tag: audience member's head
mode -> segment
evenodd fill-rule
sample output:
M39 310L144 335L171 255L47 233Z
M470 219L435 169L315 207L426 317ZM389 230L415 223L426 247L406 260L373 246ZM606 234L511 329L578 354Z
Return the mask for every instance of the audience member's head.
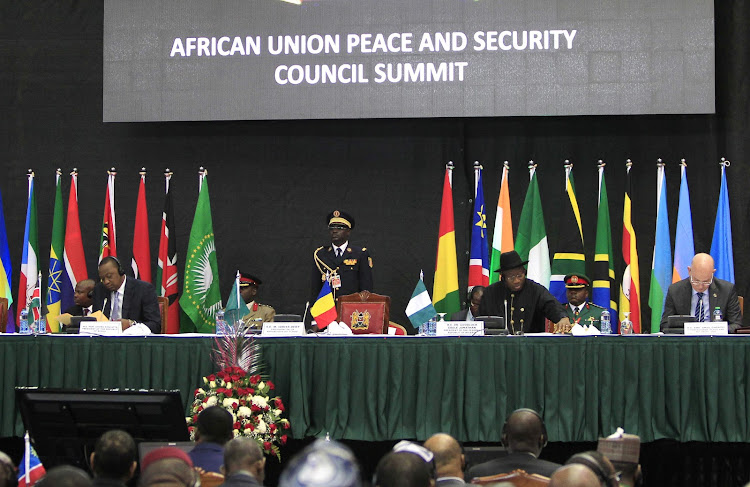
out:
M475 285L468 294L468 306L471 311L473 317L478 316L479 305L483 297L485 287L480 285Z
M521 452L530 453L538 457L547 442L547 436L543 420L539 414L530 409L520 409L513 412L508 418L503 429L502 443L511 452Z
M561 467L553 473L550 479L549 487L601 487L600 480L593 471L584 465L576 464L572 464Z
M197 483L199 475L193 467L193 464L189 456L181 449L174 447L161 447L150 452L142 459L141 469L140 486L145 487L193 487Z
M328 441L319 439L304 449L292 459L281 475L279 482L279 487L327 487L331 486L344 487L360 487L361 483L359 467L355 457L349 449L344 445L335 441Z
M262 485L264 478L265 458L262 450L257 441L251 438L243 437L239 437L230 441L225 445L224 452L224 458L223 473L227 476L240 472L249 472Z
M618 428L617 432L609 437L599 439L597 450L608 458L611 462L616 470L621 472L621 478L620 482L621 486L633 487L642 485L643 481L641 469L639 464L640 446L640 436L624 433L622 429Z
M51 468L40 481L35 484L38 487L89 487L93 485L92 480L84 470L72 466L65 465Z
M196 442L206 442L215 443L223 445L234 437L233 432L233 425L234 421L232 415L227 410L220 406L212 406L205 409L199 413L196 424Z
M0 487L15 487L17 484L17 471L15 466L9 456L3 452L0 451Z
M135 442L131 435L124 431L120 430L112 430L103 434L96 442L94 452L91 453L90 460L92 470L96 478L118 479L124 483L128 481L133 475L137 466L137 454Z
M580 465L589 469L596 477L598 481L598 486L605 487L619 487L619 476L609 459L597 451L586 451L586 452L575 454L567 461L565 465Z
M452 436L444 433L436 433L424 442L424 447L433 453L437 474L437 478L450 477L464 478L465 458L460 445Z
M376 487L430 487L435 485L436 475L434 456L431 451L414 443L406 441L401 441L394 446L393 450L383 457L378 464L376 471L376 478L374 483Z

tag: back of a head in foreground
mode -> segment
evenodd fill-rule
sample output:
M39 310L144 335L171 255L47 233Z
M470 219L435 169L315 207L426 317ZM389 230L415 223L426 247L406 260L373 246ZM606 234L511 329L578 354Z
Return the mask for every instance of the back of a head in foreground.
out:
M181 449L174 447L162 447L149 452L143 459L141 467L142 471L139 486L148 487L191 487L195 485L198 479L198 473L193 467L192 461L188 455Z
M561 467L554 472L550 479L549 487L602 487L599 479L593 471L584 465L576 464L572 464Z
M0 487L15 487L17 484L17 473L16 468L10 457L0 450Z
M129 479L132 475L134 468L134 464L137 460L137 451L135 442L132 436L128 433L122 430L111 430L104 433L96 442L94 454L92 458L94 476L113 479Z
M39 482L35 484L38 487L89 487L93 485L93 481L86 472L79 468L66 465L51 468Z
M197 440L215 443L223 445L233 438L233 427L234 421L231 413L221 406L210 406L199 413L196 423L197 431Z
M433 484L433 479L431 470L432 466L413 453L407 452L398 452L392 451L383 457L378 464L376 471L376 487L428 487Z
M242 470L250 472L254 475L259 482L263 482L265 461L262 449L256 440L246 437L237 437L226 444L224 450L224 467L226 475L230 475Z
M513 412L507 419L503 432L503 444L513 452L527 452L532 453L538 456L546 442L546 437L544 429L544 424L539 414L529 409L520 409Z
M356 459L350 450L344 445L338 442L319 439L304 449L292 459L281 475L278 487L361 487L359 466Z

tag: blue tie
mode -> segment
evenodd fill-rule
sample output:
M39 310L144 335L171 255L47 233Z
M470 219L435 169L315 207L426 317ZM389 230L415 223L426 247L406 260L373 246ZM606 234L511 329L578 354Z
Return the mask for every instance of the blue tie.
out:
M696 295L698 299L696 303L695 312L696 317L698 322L702 322L705 321L703 302L702 300L704 293L699 291Z

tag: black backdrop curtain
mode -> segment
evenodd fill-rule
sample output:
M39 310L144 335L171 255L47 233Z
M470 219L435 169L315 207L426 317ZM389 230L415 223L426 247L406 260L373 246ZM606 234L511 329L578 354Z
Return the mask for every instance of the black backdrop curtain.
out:
M78 167L80 214L89 274L95 275L108 167L117 166L116 201L118 246L121 260L129 266L139 169L146 166L152 260L155 267L164 186L162 170L172 168L179 264L182 268L197 195L199 165L208 169L222 293L226 300L237 267L264 279L259 300L283 312L301 313L309 294L313 250L327 241L325 214L337 207L351 212L358 222L351 241L369 248L374 258L375 292L392 295L393 320L406 323L404 309L422 268L428 288L432 285L444 164L451 159L456 165L454 189L460 289L466 286L474 160L483 162L488 222L493 222L503 160L511 161L510 187L513 222L517 225L528 180L526 164L530 158L539 164L538 172L551 252L562 229L556 222L563 193L563 160L572 160L582 216L589 269L593 262L596 217L597 159L605 159L615 254L619 255L626 158L634 160L634 225L638 236L643 322L648 323L647 296L655 228L656 158L666 160L671 229L674 235L679 183L679 159L687 158L697 251L709 251L720 182L719 157L733 161L728 171L733 228L736 278L740 294L748 294L748 194L745 190L750 171L749 98L750 8L744 0L716 2L716 115L669 116L528 117L453 119L278 121L102 124L102 2L30 0L0 3L0 181L12 261L14 296L17 292L26 205L26 170L33 167L37 176L39 219L40 268L47 268L52 218L55 167L64 169L63 191L67 202L70 169ZM618 279L624 266L617 258Z

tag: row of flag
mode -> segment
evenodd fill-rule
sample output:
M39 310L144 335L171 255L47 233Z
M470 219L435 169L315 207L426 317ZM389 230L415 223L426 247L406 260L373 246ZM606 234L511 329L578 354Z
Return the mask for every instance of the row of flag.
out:
M70 174L71 180L67 211L63 208L62 173L58 168L55 175L55 195L46 293L41 292L43 284L38 238L36 174L30 170L27 175L28 196L19 287L15 301L11 290L12 269L1 194L0 199L0 297L7 298L9 306L8 321L5 332L14 332L22 309L29 309L29 319L36 318L46 309L47 327L50 332L59 331L58 315L73 304L74 289L77 283L89 278L84 254L78 207L78 172L74 169ZM160 232L156 274L154 282L157 295L168 298L168 333L180 332L180 306L189 319L182 327L183 331L213 332L216 312L222 306L218 285L219 281L207 181L203 167L199 173L200 192L190 236L184 286L182 298L178 301L179 291L173 205L170 184L173 173L167 169L165 173L165 195ZM145 169L140 172L140 183L137 197L131 267L134 277L152 283L150 246L145 186L146 174ZM108 177L99 247L99 261L108 256L117 257L117 234L115 204L115 182L116 172L113 167L108 173Z
M636 236L632 221L632 194L631 175L632 161L626 162L626 175L623 214L622 256L624 269L617 299L615 284L614 258L607 191L603 161L598 164L598 207L591 301L609 310L622 321L628 315L636 332L658 332L668 286L687 277L687 268L694 254L692 217L687 182L687 165L681 161L681 177L674 260L672 254L666 198L666 180L663 163L659 160L657 167L657 215L648 304L651 309L651 322L649 327L641 325L640 282ZM547 287L558 300L566 302L564 275L586 272L583 231L573 175L573 165L565 161L565 195L560 214L561 233L557 251L550 257L535 164L529 163L529 182L514 243L512 228L508 181L508 161L503 166L491 251L489 251L481 165L475 162L474 208L472 224L468 280L469 288L479 285L486 286L498 281L499 258L501 253L516 250L523 260L528 260L527 277ZM460 310L452 187L453 163L448 163L445 171L433 292L431 303L421 276L406 310L409 320L416 326L437 312L449 314ZM730 211L725 171L730 163L721 159L721 188L710 254L715 260L717 278L734 282L734 271Z

